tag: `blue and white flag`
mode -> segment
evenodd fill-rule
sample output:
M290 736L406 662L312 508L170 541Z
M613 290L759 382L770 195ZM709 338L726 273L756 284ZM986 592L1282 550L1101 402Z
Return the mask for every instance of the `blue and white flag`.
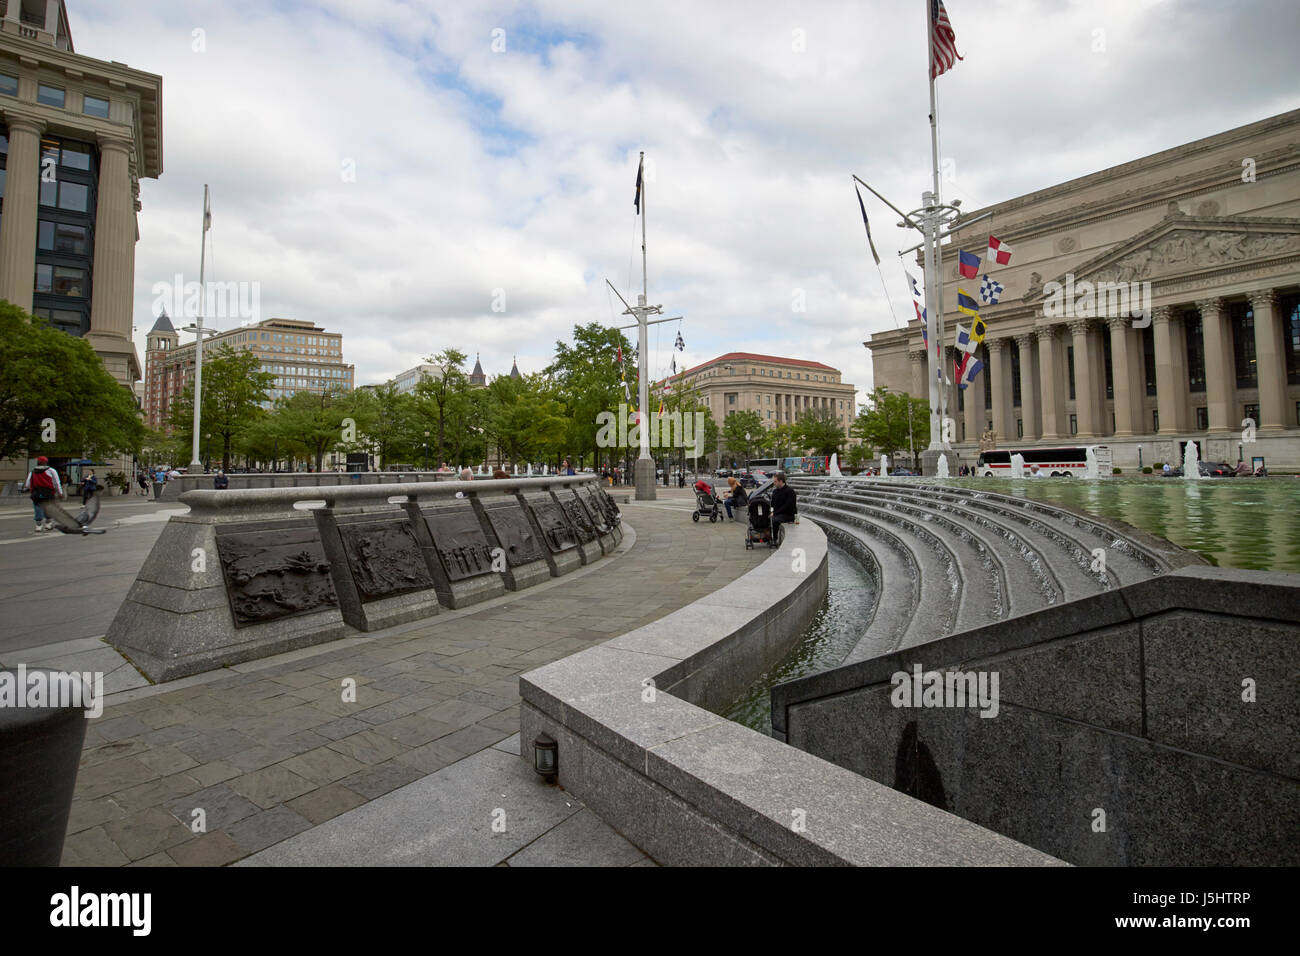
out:
M994 280L987 274L985 274L981 285L980 292L981 297L985 304L993 305L998 304L1000 297L1004 290L1004 286L1000 283Z
M964 389L973 382L980 371L983 367L983 362L972 357L966 362L964 370L959 383L959 387Z
M675 342L675 348L679 351L684 351L685 344L680 330L677 334Z
M910 283L914 297L918 299L923 299L924 297L914 276L905 270L905 274Z

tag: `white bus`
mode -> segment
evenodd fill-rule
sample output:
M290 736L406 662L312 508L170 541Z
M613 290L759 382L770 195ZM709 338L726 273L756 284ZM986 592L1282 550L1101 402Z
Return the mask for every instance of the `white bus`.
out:
M1020 454L1024 460L1026 477L1030 476L1035 465L1039 467L1040 477L1082 477L1086 472L1086 453L1088 448L1092 449L1096 458L1099 476L1111 476L1113 462L1111 449L1105 445L1052 448L1031 447L1019 449L991 450L980 453L977 463L977 474L986 477L998 476L1009 477L1011 473L1011 455Z

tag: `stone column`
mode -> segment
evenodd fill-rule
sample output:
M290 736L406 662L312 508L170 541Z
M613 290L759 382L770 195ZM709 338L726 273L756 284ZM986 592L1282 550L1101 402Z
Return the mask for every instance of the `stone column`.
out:
M119 381L129 385L139 369L131 370L136 361L131 332L134 280L134 248L136 237L136 222L129 164L131 145L128 140L115 137L99 137L100 161L94 252L94 280L90 330L87 339Z
M1074 320L1069 323L1073 347L1073 364L1076 396L1075 403L1077 422L1077 437L1081 440L1094 438L1097 433L1097 424L1095 419L1097 383L1093 379L1088 337L1089 322L1085 320Z
M1164 306L1153 309L1153 330L1156 367L1157 405L1160 435L1175 435L1178 430L1178 421L1173 349L1169 327L1172 311L1171 307Z
M1273 288L1248 293L1253 311L1260 412L1259 430L1280 430L1286 426L1291 416L1286 406L1286 380L1284 350L1277 307L1277 293Z
M1134 405L1131 390L1130 356L1128 333L1132 319L1125 316L1112 316L1107 319L1111 343L1113 387L1114 391L1115 437L1127 437L1134 435Z
M1045 325L1036 327L1035 331L1038 341L1038 357L1042 423L1040 435L1041 439L1056 441L1060 436L1060 410L1062 406L1058 399L1060 392L1060 366L1055 326Z
M911 365L911 384L910 393L912 397L927 397L925 377L925 350L914 350L909 352L909 357Z
M984 428L984 418L983 400L984 392L983 381L981 377L977 377L971 385L964 389L960 389L964 394L965 441L977 443ZM981 370L981 376L989 374L989 370ZM967 360L971 362L977 361L976 357L972 356Z
M1235 370L1230 359L1228 344L1229 337L1223 310L1224 301L1220 298L1211 298L1195 302L1202 321L1205 364L1208 426L1209 435L1226 436L1230 432L1233 421L1232 409L1235 390Z
M1006 340L1002 338L984 340L989 351L990 365L988 372L991 376L992 388L992 411L993 427L997 440L1005 447L1013 443L1014 436L1010 435L1008 429L1010 418L1008 411L1010 404L1010 372Z
M1025 441L1036 440L1041 436L1041 428L1038 420L1037 407L1037 398L1039 387L1035 371L1038 366L1034 333L1027 332L1015 336L1020 354L1020 361L1022 416Z
M5 110L4 119L8 126L9 150L7 162L3 216L0 222L0 296L28 313L33 306L40 170L40 138L45 129L45 122Z

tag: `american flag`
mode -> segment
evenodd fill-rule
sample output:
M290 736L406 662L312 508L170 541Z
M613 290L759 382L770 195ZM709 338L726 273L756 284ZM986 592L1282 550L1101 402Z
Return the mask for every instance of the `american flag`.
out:
M942 0L930 0L930 15L931 35L930 39L931 59L931 72L932 78L938 77L952 67L957 59L963 59L957 52L955 45L955 34L944 7Z

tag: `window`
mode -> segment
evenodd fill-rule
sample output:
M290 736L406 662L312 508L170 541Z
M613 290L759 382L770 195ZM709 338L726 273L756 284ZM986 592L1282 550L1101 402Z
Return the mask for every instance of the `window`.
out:
M61 162L64 167L88 171L91 167L92 148L89 144L73 142L64 142L62 145Z
M1075 435L1078 433L1077 414L1069 414L1069 430L1071 435Z
M85 212L88 208L89 186L79 183L65 181L59 184L59 197L58 208L72 211Z
M83 97L83 114L91 116L106 119L109 117L109 101L88 95Z
M1300 295L1282 296L1279 301L1279 312L1281 316L1287 384L1300 384Z
M1187 354L1188 386L1189 392L1206 392L1205 360L1202 319L1198 312L1188 312L1183 315Z
M1111 338L1109 334L1103 334L1101 337L1103 349L1103 361L1105 378L1106 394L1106 399L1113 399L1114 396L1113 385L1112 353ZM1114 431L1113 426L1111 431Z
M1154 334L1150 325L1141 330L1143 345L1144 371L1147 396L1155 396L1157 392L1156 385L1156 365L1154 349Z
M1234 362L1237 388L1256 388L1258 384L1255 348L1254 321L1252 308L1248 302L1230 303L1229 309L1233 343Z
M18 78L5 74L0 74L0 93L11 96L18 96Z
M64 255L90 255L86 227L41 220L38 225L38 249Z
M35 291L39 293L47 293L51 292L52 286L52 275L53 265L38 264L36 267L35 282Z
M1010 350L1010 361L1012 381L1012 401L1013 407L1021 407L1021 358L1018 345L1013 340Z
M1024 438L1023 420L1019 419L1017 421L1017 437Z
M1158 410L1152 410L1153 428L1153 432L1159 432L1159 415Z
M65 91L61 88L43 85L38 86L38 93L37 102L45 105L60 108L64 108L65 104Z
M1208 411L1207 407L1198 407L1195 409L1196 417L1196 429L1200 431L1208 430Z
M1257 404L1248 404L1244 405L1244 418L1249 418L1255 422L1257 426L1260 422L1260 406Z
M1068 397L1072 400L1076 399L1076 393L1075 362L1074 360L1075 354L1073 346L1067 346L1068 386Z

